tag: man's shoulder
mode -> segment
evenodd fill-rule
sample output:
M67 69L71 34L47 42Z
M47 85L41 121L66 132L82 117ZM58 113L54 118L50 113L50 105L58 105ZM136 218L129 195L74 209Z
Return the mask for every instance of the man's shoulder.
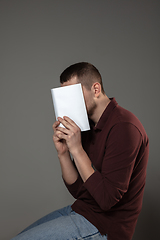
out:
M145 130L142 124L136 115L130 111L118 105L117 105L112 112L109 119L108 120L108 124L106 124L106 128L107 127L111 128L116 125L120 127L123 125L124 126L130 124L139 130L142 134L146 134L145 131Z

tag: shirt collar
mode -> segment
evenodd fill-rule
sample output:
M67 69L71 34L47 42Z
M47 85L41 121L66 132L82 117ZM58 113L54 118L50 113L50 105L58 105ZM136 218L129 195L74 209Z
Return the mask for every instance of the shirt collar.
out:
M102 129L106 122L109 116L113 110L118 104L115 99L116 98L110 98L111 101L110 102L107 106L103 113L102 114L96 126L97 127L93 126L93 122L91 125L94 130L102 130Z

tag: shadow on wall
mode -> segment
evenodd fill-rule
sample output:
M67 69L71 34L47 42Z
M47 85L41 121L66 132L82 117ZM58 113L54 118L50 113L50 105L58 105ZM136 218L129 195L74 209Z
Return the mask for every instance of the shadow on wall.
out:
M146 191L144 195L144 198L142 210L138 219L138 220L135 232L133 237L132 240L152 240L150 239L158 240L160 239L159 236L159 232L158 227L159 229L158 223L160 220L160 208L157 209L157 204L154 204L154 196L150 196L149 194L150 193Z

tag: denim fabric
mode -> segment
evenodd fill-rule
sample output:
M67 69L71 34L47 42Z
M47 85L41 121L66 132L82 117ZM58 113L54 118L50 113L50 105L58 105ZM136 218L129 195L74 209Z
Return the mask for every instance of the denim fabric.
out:
M61 209L53 212L40 219L28 227L18 235L11 240L68 240L78 240L82 239L91 240L107 240L107 236L105 235L102 236L99 232L97 228L93 225L86 219L82 216L74 212L71 208L71 206L67 206L67 207Z

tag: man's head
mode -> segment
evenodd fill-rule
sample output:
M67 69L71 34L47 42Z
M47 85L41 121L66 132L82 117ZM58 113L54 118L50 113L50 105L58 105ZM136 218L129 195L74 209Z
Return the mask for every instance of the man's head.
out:
M83 92L84 98L86 105L88 115L91 120L96 123L104 110L109 101L109 100L105 93L103 88L102 79L100 74L96 67L95 68L92 64L85 62L81 62L74 64L65 69L60 76L61 87L66 86L74 84L81 83Z
M86 62L80 62L75 64L74 64L65 69L60 76L60 80L61 84L63 84L68 81L69 81L74 77L76 77L78 83L81 83L87 90L91 90L92 85L96 82L100 83L101 87L101 91L104 95L104 92L101 75L100 74L97 68L91 64Z

